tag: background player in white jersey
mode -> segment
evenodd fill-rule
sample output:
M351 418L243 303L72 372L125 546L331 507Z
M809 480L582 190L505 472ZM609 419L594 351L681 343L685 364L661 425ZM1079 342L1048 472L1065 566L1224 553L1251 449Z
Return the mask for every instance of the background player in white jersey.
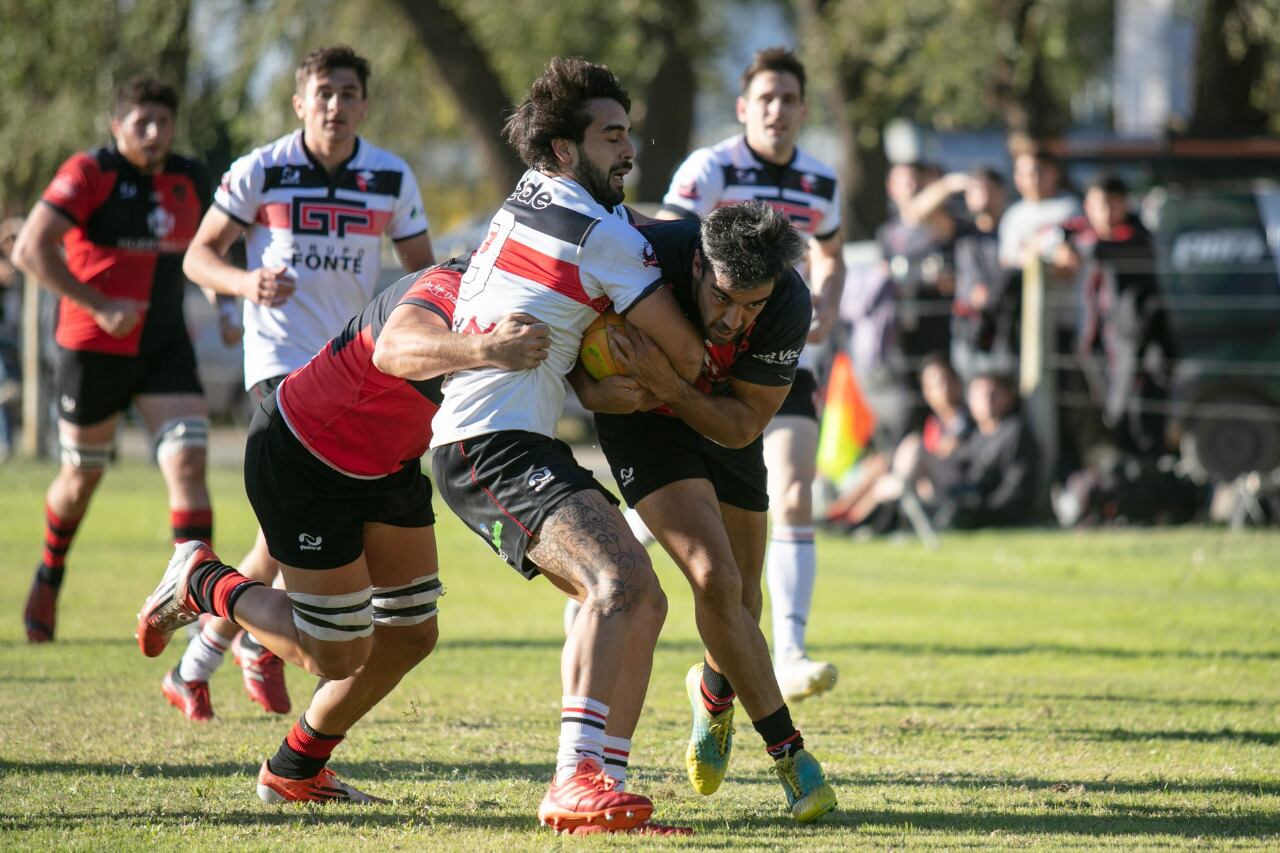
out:
M193 281L217 293L244 297L245 383L260 404L288 373L306 364L341 325L370 302L378 279L383 234L393 241L398 259L408 272L434 263L427 222L415 176L401 159L362 140L356 133L368 110L369 62L344 45L313 50L298 64L293 108L303 127L238 159L225 175L184 261L184 271ZM280 659L231 622L218 617L206 623L164 683L165 695L191 719L212 717L207 681L230 645L244 672L244 684L251 697L269 711L286 714L290 707ZM270 583L278 570L260 530L253 548L239 568L246 576ZM243 233L247 242L248 271L232 265L223 256Z
M814 305L814 320L792 389L765 433L771 529L766 559L772 618L775 666L783 695L791 701L826 691L835 684L837 672L832 664L808 659L805 632L811 607L817 567L812 510L812 487L816 472L818 428L812 349L826 340L835 324L845 275L840 224L840 200L834 171L796 146L806 112L804 67L792 52L781 47L759 51L741 77L742 93L737 102L737 116L746 132L692 153L677 170L658 216L663 219L701 216L718 207L754 199L766 202L788 215L797 229L809 238L807 277Z
M494 217L489 232L462 281L453 324L456 330L483 333L515 311L538 318L550 328L550 355L537 368L516 372L477 368L454 373L445 384L442 405L433 422L433 469L436 486L450 508L526 579L542 574L559 588L584 602L563 651L561 734L555 776L538 810L539 820L559 830L626 829L646 819L654 807L647 798L627 792L604 769L605 727L617 694L647 689L654 646L665 617L666 601L645 551L629 532L614 499L553 435L566 393L565 377L577 362L583 330L610 305L656 340L684 378L695 379L703 363L703 342L662 283L652 247L629 223L623 201L623 178L633 164L628 95L607 68L578 59L553 58L508 122L504 133L530 169ZM611 722L630 736L642 702L618 702L632 717Z

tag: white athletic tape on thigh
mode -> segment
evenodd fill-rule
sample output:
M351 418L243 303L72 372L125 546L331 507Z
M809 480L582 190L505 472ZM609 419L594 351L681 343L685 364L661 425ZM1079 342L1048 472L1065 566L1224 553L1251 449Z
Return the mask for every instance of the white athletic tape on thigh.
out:
M373 607L371 601L372 587L354 593L327 596L287 592L292 604L294 623L298 630L324 641L335 642L350 641L371 635L373 628Z
M373 619L376 624L387 626L405 626L424 623L438 614L436 602L445 592L438 578L438 573L417 578L405 585L389 587L374 587L372 597Z
M208 444L209 420L202 416L186 416L165 421L157 431L155 438L157 457L162 460L185 448L205 448Z
M101 470L109 464L114 443L110 442L105 444L97 445L70 443L62 441L60 451L61 460L75 468L86 470Z

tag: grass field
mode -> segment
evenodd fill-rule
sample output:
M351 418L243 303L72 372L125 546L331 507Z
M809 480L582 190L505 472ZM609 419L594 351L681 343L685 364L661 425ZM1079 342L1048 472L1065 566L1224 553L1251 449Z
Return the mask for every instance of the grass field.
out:
M512 849L614 846L765 849L1159 847L1278 847L1280 836L1280 535L1203 529L1065 534L1038 532L951 536L932 554L913 542L822 540L818 599L811 625L813 652L838 664L842 679L833 693L792 710L840 796L840 811L812 827L791 824L757 738L741 716L731 777L713 799L696 796L684 779L682 756L688 723L681 676L699 653L687 586L663 555L654 557L672 605L633 754L633 789L654 796L660 819L696 826L693 839L559 838L536 826L533 814L551 770L557 727L561 599L546 584L519 580L439 505L442 576L441 645L341 746L332 765L354 783L394 802L376 807L265 807L254 795L253 775L292 721L262 714L242 693L237 669L228 663L213 679L215 723L190 725L159 696L159 680L179 649L156 661L141 658L132 639L134 613L157 579L170 551L162 487L156 470L130 463L111 470L70 556L56 644L31 648L24 641L18 616L38 551L48 467L12 462L0 470L0 789L0 849ZM250 543L253 523L235 470L213 471L219 550L236 559ZM304 703L311 681L296 669L289 673L295 708Z

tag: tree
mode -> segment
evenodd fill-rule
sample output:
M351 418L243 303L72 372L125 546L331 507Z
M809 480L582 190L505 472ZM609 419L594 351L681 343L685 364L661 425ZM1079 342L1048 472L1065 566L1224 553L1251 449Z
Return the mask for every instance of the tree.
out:
M1280 56L1280 15L1273 6L1254 0L1205 0L1199 26L1194 89L1194 111L1188 129L1189 135L1195 137L1253 136L1266 134L1274 125L1275 88L1266 92L1267 70ZM1271 113L1263 107L1271 96Z
M6 94L0 103L0 183L0 212L7 214L26 212L64 159L74 152L107 141L110 94L115 85L135 73L153 73L183 91L190 52L187 32L192 0L115 0L111 2L46 3L41 0L9 0L0 6L0 84Z
M824 103L845 139L846 220L851 234L868 237L884 218L883 178L885 167L881 130L891 118L906 118L940 129L1003 127L1010 135L1050 136L1060 134L1067 126L1069 96L1110 57L1110 3L1099 0L915 0L909 4L891 0L796 0L795 7L818 85L828 90Z

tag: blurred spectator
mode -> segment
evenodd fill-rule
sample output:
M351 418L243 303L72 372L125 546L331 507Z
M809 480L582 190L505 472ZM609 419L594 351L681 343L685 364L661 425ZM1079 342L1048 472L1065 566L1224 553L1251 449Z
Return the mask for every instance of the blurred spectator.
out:
M932 354L926 358L921 371L921 391L930 411L921 430L905 437L892 452L892 461L887 454L878 454L864 461L853 486L829 506L828 521L842 527L855 527L875 517L870 526L884 531L896 523L895 502L901 497L905 485L933 475L936 468L943 466L970 433L973 425L964 404L963 385L943 354Z
M12 455L14 447L16 416L15 410L21 389L21 376L18 344L20 334L23 279L21 273L11 262L12 249L23 222L22 217L13 217L0 222L0 462Z
M1058 165L1049 153L1039 150L1024 150L1016 155L1014 161L1014 184L1021 198L1007 209L999 225L999 260L1005 268L1019 269L1023 266L1027 252L1035 248L1034 238L1046 230L1059 225L1082 212L1078 200L1061 188L1061 173Z
M950 238L949 219L943 212L925 221L907 220L902 216L921 187L919 164L897 164L891 167L886 183L892 217L876 231L882 259L880 279L850 290L846 303L853 320L851 353L860 386L877 422L876 446L888 454L911 429L918 427L923 412L915 387L919 359L932 349L945 348L947 313L944 309L926 319L921 313L922 301L938 293L938 284L945 267L944 247Z
M1103 386L1102 418L1115 445L1124 453L1155 456L1164 451L1164 416L1149 404L1167 400L1168 362L1175 354L1167 316L1157 288L1151 235L1130 208L1128 188L1120 178L1103 175L1090 184L1085 197L1085 214L1067 221L1062 228L1063 239L1054 251L1053 261L1056 268L1076 275L1081 311L1075 344L1087 375Z
M990 372L977 375L969 383L966 397L975 428L948 457L930 466L928 474L916 481L914 488L938 528L971 528L1023 524L1032 519L1036 501L1035 485L1038 450L1030 430L1018 411L1017 398L1012 379L1004 374Z
M969 173L950 173L924 188L904 209L903 220L916 222L937 221L941 216L947 219L934 227L945 228L953 242L952 246L955 286L950 329L952 363L962 379L969 379L977 372L998 367L1007 369L1016 362L1021 291L1012 285L1015 275L1000 264L998 229L1007 204L1007 197L1003 177L991 167L980 167ZM963 215L948 212L948 202L960 194L963 198Z

